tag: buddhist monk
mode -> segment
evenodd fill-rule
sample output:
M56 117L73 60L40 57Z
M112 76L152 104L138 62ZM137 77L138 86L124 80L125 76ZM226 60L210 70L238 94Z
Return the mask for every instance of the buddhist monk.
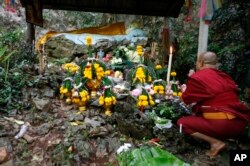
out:
M238 90L237 86L231 77L225 73L217 69L217 57L215 53L211 52L205 52L198 56L196 64L196 72L192 71L189 73L189 77L187 81L186 88L182 96L183 101L187 104L195 104L192 110L194 115L180 118L177 122L178 125L182 124L183 132L194 137L205 141L210 144L210 150L206 154L211 157L215 157L226 145L223 141L223 139L235 138L242 134L249 123L250 117L250 109L240 101L237 96Z

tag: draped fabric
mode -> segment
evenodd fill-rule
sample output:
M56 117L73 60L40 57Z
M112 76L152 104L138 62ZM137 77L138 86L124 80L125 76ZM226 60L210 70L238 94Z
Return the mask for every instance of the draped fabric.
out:
M207 21L211 21L215 11L222 7L222 0L202 0L201 2L200 13L200 17L204 19L203 20Z
M184 118L179 119L178 124L183 124L183 131L188 134L191 134L195 132L199 132L205 134L216 137L224 138L236 136L240 133L243 132L250 119L250 110L239 100L237 95L238 91L237 86L230 76L216 69L209 68L198 71L194 74L188 79L187 83L187 87L186 91L182 94L183 101L187 104L196 103L195 108L194 106L193 111L197 116L182 117ZM207 112L212 113L224 112L236 116L236 118L231 120L227 119L207 119L203 118L202 114ZM204 107L210 109L203 109Z
M119 22L117 23L116 23L104 26L98 27L92 27L75 30L63 32L50 31L45 34L39 38L36 44L36 50L40 50L42 45L44 45L49 39L58 34L66 33L71 34L80 34L87 33L92 34L109 35L122 35L126 34L126 31L124 22Z
M208 68L199 71L192 75L189 79L187 83L187 90L183 94L183 100L186 104L197 103L194 111L198 112L203 110L199 109L203 106L209 106L215 110L222 112L230 113L240 118L244 119L248 121L250 120L250 110L239 100L237 96L238 90L237 86L230 76L216 69Z

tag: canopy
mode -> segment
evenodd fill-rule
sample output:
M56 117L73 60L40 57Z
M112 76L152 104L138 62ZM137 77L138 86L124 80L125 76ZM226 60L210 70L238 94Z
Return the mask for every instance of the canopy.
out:
M185 0L20 0L22 5L26 10L26 21L34 24L42 26L43 22L42 11L43 9L64 10L80 11L93 12L112 13L123 14L146 15L151 16L174 17L178 17L178 16L183 5Z

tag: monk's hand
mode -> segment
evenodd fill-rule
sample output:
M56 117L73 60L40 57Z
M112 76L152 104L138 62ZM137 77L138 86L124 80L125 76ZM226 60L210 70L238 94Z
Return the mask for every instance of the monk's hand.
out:
M195 73L194 69L190 69L188 74L188 78L189 77Z
M185 92L187 87L186 84L182 84L181 87L181 92L184 93Z

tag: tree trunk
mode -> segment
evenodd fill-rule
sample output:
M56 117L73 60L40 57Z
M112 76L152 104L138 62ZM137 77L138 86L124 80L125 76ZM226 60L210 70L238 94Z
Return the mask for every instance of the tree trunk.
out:
M27 22L27 27L26 42L31 45L32 45L35 40L35 29L34 24L28 23Z

